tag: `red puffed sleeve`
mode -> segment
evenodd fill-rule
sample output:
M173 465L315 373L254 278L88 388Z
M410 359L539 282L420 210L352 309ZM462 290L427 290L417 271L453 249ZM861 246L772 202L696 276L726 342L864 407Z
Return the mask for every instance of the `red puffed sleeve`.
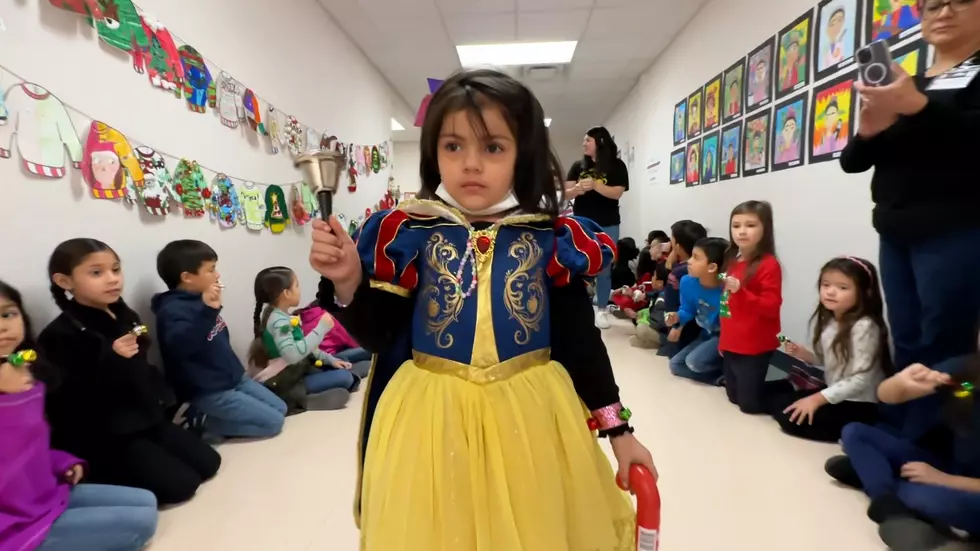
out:
M616 245L612 238L603 232L599 225L586 218L570 216L557 218L555 229L555 251L548 267L548 273L557 287L567 286L575 277L593 278L614 262L617 254Z
M389 210L376 212L366 220L355 236L357 250L372 288L379 289L403 296L410 296L418 284L418 272L415 261L418 255L417 232L411 228L409 215L399 210Z

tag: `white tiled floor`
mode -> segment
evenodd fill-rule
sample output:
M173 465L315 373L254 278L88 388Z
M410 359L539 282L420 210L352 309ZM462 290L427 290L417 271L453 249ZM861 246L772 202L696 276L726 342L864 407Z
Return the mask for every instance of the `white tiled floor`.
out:
M651 449L661 474L663 551L882 551L875 527L865 516L866 500L861 493L836 486L822 472L824 460L839 451L837 446L802 441L781 434L771 418L743 416L725 398L723 389L701 386L670 376L665 360L649 352L630 348L626 340L632 328L620 324L605 333L624 401L632 410L638 437ZM355 443L363 392L345 410L337 412L311 412L289 418L284 433L273 440L221 445L224 462L220 473L189 503L164 512L152 551L234 550L239 551L357 551L358 534L351 515L355 470Z

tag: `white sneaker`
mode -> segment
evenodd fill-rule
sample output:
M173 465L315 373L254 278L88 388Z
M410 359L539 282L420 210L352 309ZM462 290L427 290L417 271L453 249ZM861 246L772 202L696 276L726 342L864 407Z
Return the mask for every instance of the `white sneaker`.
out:
M611 325L607 317L607 311L604 309L597 309L595 315L595 324L598 328L603 329L609 329Z

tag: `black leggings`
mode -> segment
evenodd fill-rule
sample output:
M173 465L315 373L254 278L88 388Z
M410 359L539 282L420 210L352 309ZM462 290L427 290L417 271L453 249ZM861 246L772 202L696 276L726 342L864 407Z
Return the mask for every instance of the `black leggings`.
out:
M837 404L824 404L813 415L812 424L807 423L800 425L790 421L790 415L782 412L796 401L819 392L818 390L794 390L787 380L782 392L770 396L770 413L784 432L790 435L810 440L825 442L836 442L840 439L843 426L853 422L875 425L877 417L877 403L845 401ZM770 392L775 387L769 386Z
M752 414L768 413L765 383L772 351L756 355L746 355L723 351L723 369L726 391L729 401L737 405L743 413Z
M217 473L221 463L221 456L197 435L167 421L140 433L115 440L95 450L86 457L90 469L85 478L85 482L127 486L145 489L154 493L160 505L183 503L193 497L202 482L211 478Z

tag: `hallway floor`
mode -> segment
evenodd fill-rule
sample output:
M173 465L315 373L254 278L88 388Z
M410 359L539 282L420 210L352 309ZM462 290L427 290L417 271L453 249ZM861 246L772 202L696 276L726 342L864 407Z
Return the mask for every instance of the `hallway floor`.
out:
M836 486L822 473L824 459L839 452L839 446L807 442L783 435L771 418L743 416L725 398L723 389L697 385L671 376L664 360L647 351L630 348L627 342L632 326L618 325L605 332L624 403L633 410L637 436L650 448L661 474L660 488L664 502L661 551L824 551L831 548L852 551L883 551L874 524L865 517L866 499L861 493ZM240 551L357 551L358 535L351 516L356 460L354 451L363 393L359 393L345 411L311 412L289 418L283 435L268 441L221 445L224 462L220 473L189 503L164 512L151 551L191 551L221 549Z

